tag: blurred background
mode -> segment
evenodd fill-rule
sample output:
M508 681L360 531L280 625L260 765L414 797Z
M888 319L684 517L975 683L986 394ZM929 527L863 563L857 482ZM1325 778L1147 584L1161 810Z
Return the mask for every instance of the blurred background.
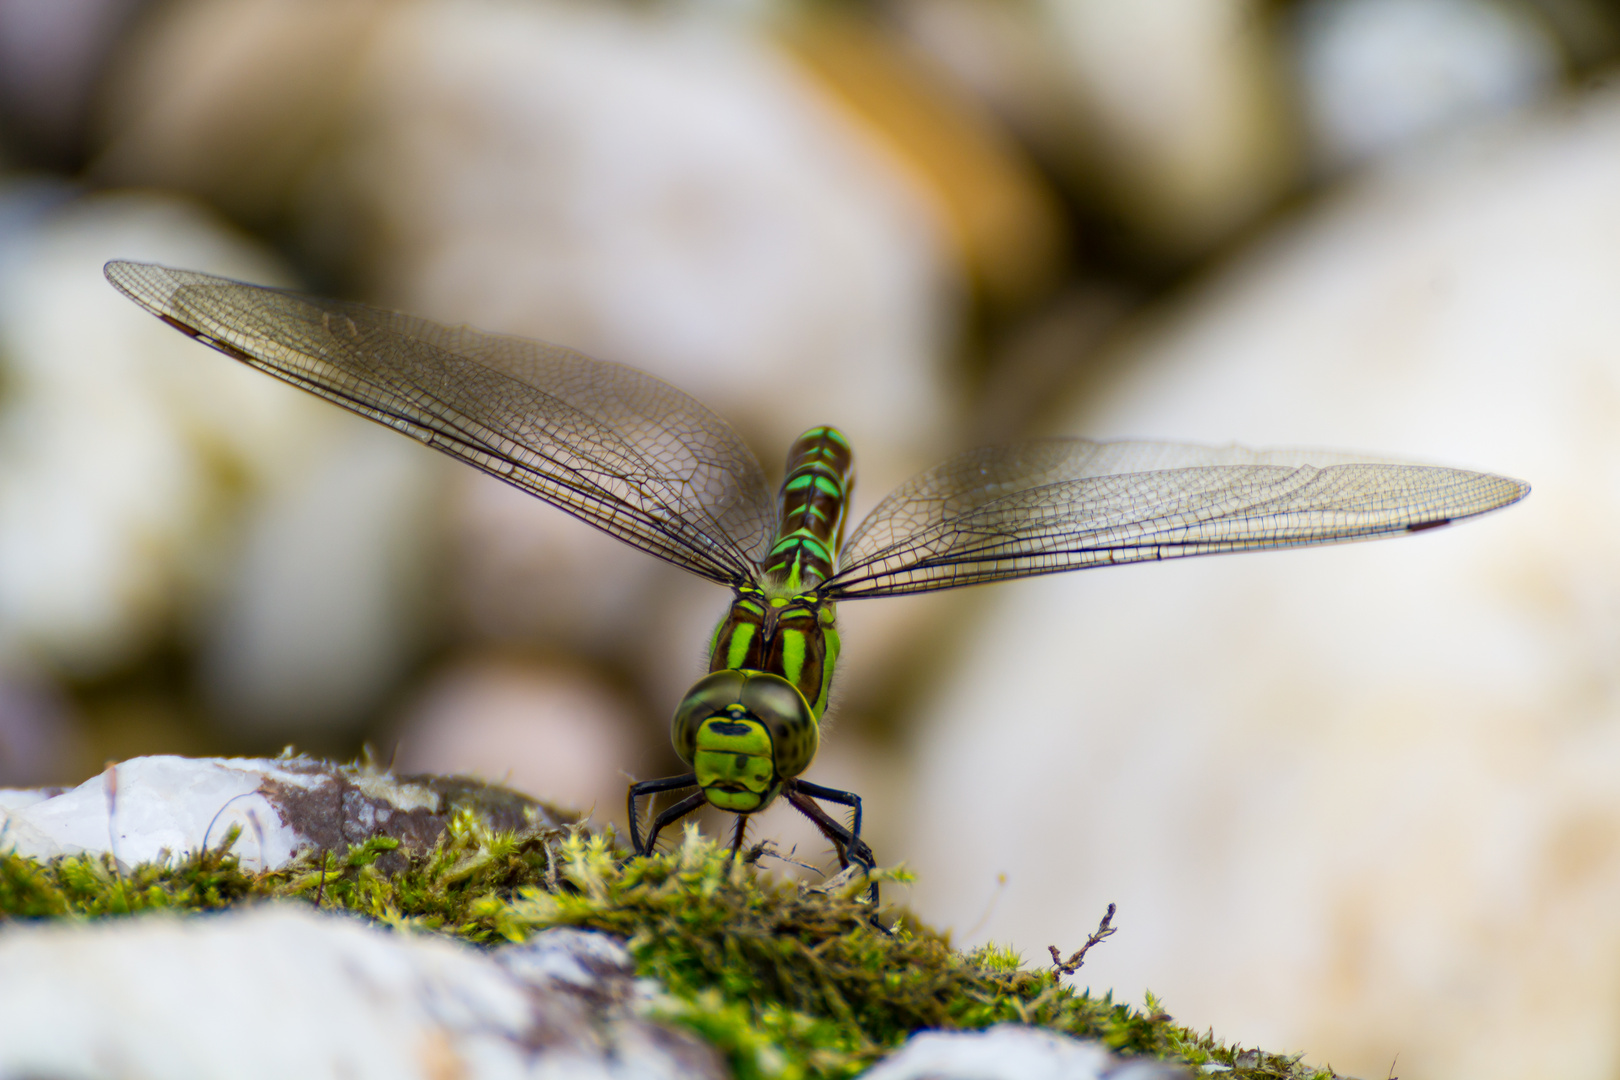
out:
M1074 949L1113 900L1121 932L1090 956L1078 980L1136 1000L1151 988L1182 1021L1366 1076L1609 1078L1620 1069L1620 84L1620 2L1593 0L0 0L0 786L73 785L113 760L147 753L273 754L286 745L348 759L367 745L399 770L476 773L622 826L627 780L675 773L667 717L694 678L726 596L515 491L193 344L117 295L100 276L107 258L136 258L341 296L561 343L658 373L731 419L776 479L791 438L813 423L839 424L857 448L856 518L907 476L971 445L1060 433L1357 449L1520 476L1537 491L1506 514L1397 542L1137 567L841 607L845 649L832 727L809 778L862 793L878 857L920 875L899 898L961 942ZM775 809L752 830L812 865L834 861L808 823Z

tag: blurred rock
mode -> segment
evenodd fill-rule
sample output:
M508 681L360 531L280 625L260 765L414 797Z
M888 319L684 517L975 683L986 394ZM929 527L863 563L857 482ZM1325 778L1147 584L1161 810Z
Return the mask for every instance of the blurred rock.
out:
M1070 101L1062 88L1066 69L1060 52L1054 49L1034 3L1000 0L901 0L891 6L896 24L908 42L940 66L965 89L986 104L999 119L1046 156L1061 161L1073 159L1080 153Z
M34 165L72 165L81 143L94 87L118 32L141 0L0 0L0 142L12 149L14 161Z
M649 576L659 573L646 554L618 541L605 542L601 532L567 515L520 489L493 481L471 470L457 468L449 478L450 498L447 542L452 578L445 584L457 623L479 639L498 641L557 641L584 655L610 658L626 649L643 614ZM727 594L709 585L710 600L717 602Z
M1096 361L1104 346L1141 301L1124 287L1086 280L1072 285L1006 335L994 346L989 372L967 425L971 436L963 442L968 446L985 446L1016 441L1038 427L1066 403L1069 389L1079 379L1097 377Z
M625 796L635 762L651 757L637 715L611 690L581 673L490 660L466 662L439 673L408 707L398 734L393 766L401 772L469 775L521 791L591 815L595 821L625 826Z
M1497 516L1397 542L1176 563L999 585L914 725L921 748L913 839L903 853L918 874L916 909L963 930L980 922L997 873L1010 883L980 932L1032 952L1081 939L1106 902L1119 902L1118 933L1087 967L1090 982L1131 998L1148 986L1174 1011L1240 1040L1309 1049L1313 1059L1362 1076L1397 1071L1439 1078L1608 1077L1620 1066L1613 1017L1620 1009L1620 564L1613 555L1620 524L1620 199L1620 96L1608 91L1575 107L1535 115L1363 178L1120 344L1115 378L1070 420L1074 433L1353 447L1518 475L1536 486L1529 500Z
M293 905L275 905L196 919L141 917L88 925L14 925L0 931L0 1071L9 1076L162 1076L183 1080L215 1078L447 1078L567 1077L585 1080L707 1080L728 1075L717 1052L691 1034L641 1018L651 988L635 979L630 956L615 939L568 930L551 930L526 943L486 952L429 935L402 935Z
M144 257L273 281L281 275L272 262L189 203L152 196L113 196L70 202L33 219L30 229L10 231L0 255L0 355L7 392L0 406L0 653L31 654L72 673L94 674L131 660L180 614L217 569L222 507L238 484L251 483L277 467L273 443L301 431L302 403L273 390L252 373L210 356L112 291L101 275L101 264L110 257Z
M200 675L213 712L236 730L278 741L342 729L364 719L407 673L428 638L429 616L437 613L435 577L441 547L435 526L444 506L439 481L447 464L382 427L352 420L327 407L322 418L331 424L318 455L300 470L266 485L245 513L243 543L227 584L199 625Z
M370 299L431 317L547 339L649 370L694 394L740 428L774 474L793 436L813 423L837 422L858 447L861 499L875 498L941 452L953 393L939 366L952 337L961 276L933 196L753 23L699 11L505 0L313 3L278 0L193 0L174 4L131 45L107 93L101 178L180 187L299 239L314 262ZM451 576L451 605L475 633L543 648L584 648L597 660L649 673L644 693L673 703L695 676L723 595L630 552L600 553L615 540L583 536L557 512L518 509L505 494L468 497L472 517L452 526L455 559L497 551L510 577L473 564ZM522 597L553 598L560 608L524 615ZM631 626L607 618L634 598Z
M73 709L43 679L18 677L0 670L0 787L23 787L33 785L61 783L70 779L83 754L83 733Z
M1308 0L1292 14L1304 109L1314 153L1322 167L1334 169L1364 161L1465 123L1484 119L1543 97L1557 88L1562 64L1557 41L1531 5L1504 0Z
M1579 77L1602 69L1620 53L1620 10L1602 0L1529 0L1536 14L1556 37L1561 51Z
M75 677L92 678L135 664L162 641L195 638L203 681L221 717L279 739L356 721L391 687L419 644L421 619L432 608L425 581L437 537L430 525L437 457L281 385L194 343L115 293L100 272L109 257L145 259L269 283L286 280L274 261L194 204L172 197L124 194L86 197L35 215L31 227L9 230L0 257L0 351L8 393L0 407L0 650Z
M321 48L343 51L340 78L306 51L308 3L192 0L132 45L111 103L101 175L199 192L250 217L282 220L360 282L370 297L433 317L558 341L665 376L751 429L785 440L836 405L874 428L869 441L887 447L930 436L943 406L934 359L948 332L951 279L935 221L918 190L823 100L815 85L759 38L724 20L599 6L493 0L385 5L352 1L326 7L350 29L325 35ZM274 194L246 191L235 179L250 172Z
M1291 187L1300 161L1280 57L1263 6L1250 0L1152 0L1121 4L1105 0L912 0L899 6L912 38L1011 122L1105 218L1117 220L1135 254L1178 261L1199 254L1274 204Z
M990 305L1001 315L1044 297L1052 288L1068 253L1067 222L1045 181L989 111L919 52L907 49L876 20L834 5L807 5L784 21L781 37L792 53L844 103L859 121L870 126L937 199L961 257Z
M303 186L343 127L345 106L353 99L355 61L376 32L389 5L382 0L185 0L149 7L115 53L97 101L93 146L99 161L94 170L110 183L130 182L175 188L204 198L239 221L262 229L282 226L297 213Z
M364 253L377 296L427 314L559 341L664 376L761 440L769 465L798 431L831 415L862 445L871 464L935 437L946 398L937 362L947 335L948 275L932 220L902 176L867 148L780 57L763 45L711 25L552 5L425 5L415 20L401 20L373 58L377 82L362 103L368 119L346 156L346 186L327 191L349 220L368 218L379 244ZM467 146L466 115L478 116L488 135Z

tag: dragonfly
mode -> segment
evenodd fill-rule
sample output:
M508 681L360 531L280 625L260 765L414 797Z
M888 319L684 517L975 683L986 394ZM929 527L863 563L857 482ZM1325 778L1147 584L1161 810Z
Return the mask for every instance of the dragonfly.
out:
M1528 494L1528 484L1497 475L1324 452L1052 437L968 451L916 476L888 495L844 538L854 474L850 441L833 426L812 427L791 445L783 482L773 497L757 458L729 423L688 394L644 372L544 342L443 325L398 312L150 264L114 260L104 270L113 286L171 326L224 354L418 440L523 490L638 549L731 590L733 600L710 640L710 666L673 711L670 738L688 773L632 784L627 799L633 853L650 854L664 829L706 804L738 816L730 849L739 853L749 816L782 799L810 819L835 848L841 865L874 876L876 858L861 834L860 796L808 781L840 651L836 604L1110 565L1378 538L1427 530L1508 506ZM690 793L655 815L643 836L638 801L678 790ZM848 826L820 805L845 807Z

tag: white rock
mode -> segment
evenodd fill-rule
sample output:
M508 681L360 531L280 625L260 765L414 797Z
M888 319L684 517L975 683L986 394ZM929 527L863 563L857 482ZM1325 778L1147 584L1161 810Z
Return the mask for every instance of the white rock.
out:
M566 928L556 928L545 932L520 945L504 948L495 954L497 960L510 972L532 986L545 987L556 985L586 990L598 987L604 973L627 976L633 973L633 962L629 953L618 939L606 934Z
M123 867L158 861L171 863L218 841L233 824L242 827L243 833L237 844L245 866L272 868L285 864L299 846L299 836L281 824L269 801L259 790L270 762L241 762L234 766L219 761L160 756L138 759L110 767L107 772L53 798L10 809L0 827L0 843L17 852L42 861L66 855L113 853Z
M361 111L373 120L343 152L347 187L327 193L371 220L387 243L366 254L378 295L424 314L558 341L666 377L727 416L783 440L831 416L872 449L912 446L935 435L945 399L936 361L948 327L949 278L942 236L920 197L774 49L728 23L557 3L418 4L388 26L362 73Z
M200 1078L391 1078L459 1076L474 1080L519 1077L644 1080L725 1076L717 1054L691 1036L635 1018L634 1005L641 998L623 948L575 931L488 953L442 939L385 932L348 918L280 905L201 918L141 917L90 924L16 925L0 929L0 1075ZM563 980L548 973L571 957L577 977ZM555 957L548 968L520 958L544 953Z
M0 789L0 813L19 810L53 797L61 792L47 788L28 789L24 788Z
M1095 149L1117 205L1152 239L1178 253L1195 250L1224 235L1270 203L1290 180L1296 160L1281 104L1282 71L1253 0L1152 0L1123 4L1100 0L1043 0L1038 5L1067 61L1075 99L1099 132Z
M1115 1056L1099 1043L1083 1041L1040 1029L1005 1023L980 1032L925 1032L912 1036L902 1048L863 1075L863 1080L1167 1080L1187 1074L1159 1062L1128 1061Z
M35 791L0 792L0 848L41 860L85 854L112 854L122 867L159 862L170 864L200 850L218 848L233 825L243 830L232 848L247 870L275 869L310 849L339 850L375 834L399 837L407 850L419 852L431 847L442 830L464 783L453 778L400 778L293 756L275 759L200 759L153 755L121 762L72 789L40 799ZM498 806L484 806L500 829L554 823L547 813L515 795Z
M1356 163L1435 135L1447 127L1480 120L1539 99L1557 89L1561 64L1557 43L1530 6L1493 0L1314 0L1293 13L1304 111L1317 155L1323 164L1335 167Z
M1081 941L1109 901L1119 902L1118 934L1090 955L1082 979L1131 998L1149 986L1174 1014L1246 1043L1298 1049L1355 1075L1411 1074L1441 1078L1608 1077L1620 1066L1620 989L1610 959L1620 948L1620 564L1613 555L1620 530L1620 245L1620 97L1608 92L1372 177L1264 244L1123 347L1118 378L1072 420L1071 432L1359 448L1518 475L1536 486L1526 502L1489 518L1408 539L1314 551L1199 560L998 585L960 659L915 718L922 749L913 840L903 851L920 878L914 906L926 916L1039 953ZM998 872L1009 882L987 919Z

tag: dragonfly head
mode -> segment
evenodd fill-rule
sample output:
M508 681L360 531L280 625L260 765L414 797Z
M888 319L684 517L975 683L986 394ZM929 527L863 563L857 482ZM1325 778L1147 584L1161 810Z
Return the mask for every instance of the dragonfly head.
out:
M678 707L672 722L672 740L677 754L693 768L698 783L712 806L735 813L751 813L766 808L780 792L783 782L808 768L819 742L818 724L805 698L792 684L779 676L752 670L729 669L711 673L694 685Z

